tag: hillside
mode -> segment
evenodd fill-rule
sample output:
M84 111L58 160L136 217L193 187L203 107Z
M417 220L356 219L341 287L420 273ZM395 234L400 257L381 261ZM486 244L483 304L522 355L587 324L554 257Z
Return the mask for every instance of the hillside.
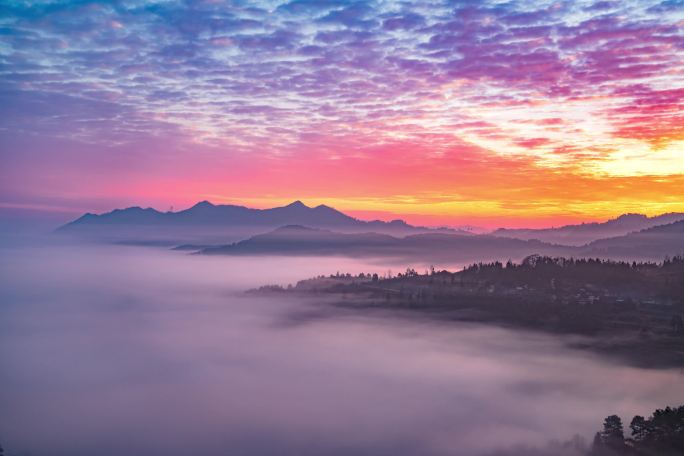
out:
M299 226L286 226L265 234L257 235L245 240L228 245L200 249L200 254L249 255L259 254L282 255L330 255L360 257L389 257L451 263L468 261L511 258L519 259L531 253L560 254L568 249L535 241L528 241L483 235L472 235L441 233L425 233L406 236L402 238L379 233L342 233Z
M404 312L419 312L442 321L472 321L530 328L558 334L582 334L593 338L574 341L572 346L596 351L620 358L636 365L652 367L656 366L681 367L684 363L684 256L676 256L659 263L580 259L531 255L518 264L511 262L476 263L455 272L433 270L422 274L411 268L396 275L380 275L376 273L342 274L315 277L297 282L294 286L267 285L248 293L314 296L336 305L367 312L391 309Z
M181 246L182 250L195 250L203 254L247 255L328 255L358 257L388 257L445 264L450 264L474 261L519 260L531 254L560 255L577 258L596 257L633 261L660 260L666 256L684 253L684 220L670 224L659 226L623 236L596 241L581 247L556 245L534 240L525 240L487 235L469 235L445 233L424 233L398 237L376 233L343 233L294 225L287 226L231 244L203 247Z
M632 232L643 230L656 226L684 220L684 213L669 213L651 217L640 214L625 214L602 223L586 223L574 225L568 225L556 228L536 229L498 229L492 233L499 236L521 239L536 239L546 242L565 245L581 246L600 239L622 236Z
M656 259L683 253L684 249L684 220L672 223L654 227L622 236L594 241L580 250L582 254L593 256L606 256L623 259L640 258Z

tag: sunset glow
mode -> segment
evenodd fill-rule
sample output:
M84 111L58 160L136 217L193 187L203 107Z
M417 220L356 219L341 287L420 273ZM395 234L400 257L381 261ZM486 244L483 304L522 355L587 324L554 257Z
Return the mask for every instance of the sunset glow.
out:
M10 2L0 5L0 205L7 207L51 207L78 212L107 210L127 205L182 208L201 200L269 207L300 199L310 205L327 204L362 218L399 218L428 225L537 226L608 218L627 212L653 214L684 210L684 9L678 0L595 1L367 2L293 0L289 2L155 1L80 2L68 1Z

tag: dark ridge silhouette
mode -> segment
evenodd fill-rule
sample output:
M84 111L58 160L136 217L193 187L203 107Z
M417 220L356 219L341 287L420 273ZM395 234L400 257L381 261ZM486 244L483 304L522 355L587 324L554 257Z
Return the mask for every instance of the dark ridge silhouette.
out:
M187 209L176 212L161 212L151 208L132 207L125 209L118 209L99 215L89 213L55 230L58 232L109 241L139 241L166 239L171 243L195 243L208 244L226 242L244 238L264 231L287 225L303 225L315 228L331 229L344 233L375 232L401 236L425 232L434 232L467 233L463 231L442 228L436 229L410 225L401 220L385 221L365 221L354 218L326 205L310 207L300 201L296 201L286 206L267 209L255 209L234 205L215 205L207 201L202 201Z
M287 225L270 232L254 236L248 239L229 245L205 248L200 251L205 254L281 254L300 254L311 255L322 254L355 253L368 252L386 248L396 249L401 247L402 239L384 234L373 233L351 234L339 233L328 230L306 227L299 225Z
M661 258L667 255L677 254L684 250L684 220L654 227L622 236L594 241L581 249L582 254L596 256L608 256L613 258L628 259L638 257Z
M284 255L334 255L358 257L387 257L410 258L434 261L468 261L478 259L521 258L532 252L539 252L547 254L560 254L568 248L547 244L537 241L526 241L486 235L455 234L445 233L426 233L410 235L401 238L379 233L342 233L294 225L290 225L231 244L201 249L200 254L251 255L257 254Z
M551 244L535 240L524 240L488 235L440 233L422 233L399 237L370 232L364 233L344 233L295 225L290 225L231 244L194 249L190 246L183 246L182 250L196 250L203 254L249 255L260 254L287 255L333 255L357 257L385 257L410 258L435 262L453 262L519 259L534 253L547 255L583 257L598 257L625 260L659 260L668 255L678 254L684 251L684 220L670 224L659 226L624 236L596 241L586 246L578 247Z
M646 229L656 226L684 220L684 213L668 213L651 217L640 214L625 214L602 223L586 223L575 225L569 225L556 228L538 229L499 229L493 232L494 235L520 239L536 239L546 242L565 245L580 246L600 239L609 238L625 235L629 233Z

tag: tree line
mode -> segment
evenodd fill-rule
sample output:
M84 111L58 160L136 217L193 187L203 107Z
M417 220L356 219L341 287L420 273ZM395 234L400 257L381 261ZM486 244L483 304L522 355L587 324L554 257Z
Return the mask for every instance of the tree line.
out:
M638 415L633 417L629 425L631 436L626 438L622 421L620 417L616 415L607 416L604 421L602 431L596 432L590 454L597 456L630 455L659 456L680 455L684 454L684 406L674 407L668 407L656 410L648 419Z

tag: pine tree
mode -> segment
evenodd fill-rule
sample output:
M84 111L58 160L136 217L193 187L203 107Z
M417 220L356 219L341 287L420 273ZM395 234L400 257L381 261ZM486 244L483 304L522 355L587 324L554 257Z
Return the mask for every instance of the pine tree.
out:
M601 434L602 442L607 446L614 449L618 449L624 447L624 434L623 425L620 417L616 415L610 415L604 421L604 428Z

